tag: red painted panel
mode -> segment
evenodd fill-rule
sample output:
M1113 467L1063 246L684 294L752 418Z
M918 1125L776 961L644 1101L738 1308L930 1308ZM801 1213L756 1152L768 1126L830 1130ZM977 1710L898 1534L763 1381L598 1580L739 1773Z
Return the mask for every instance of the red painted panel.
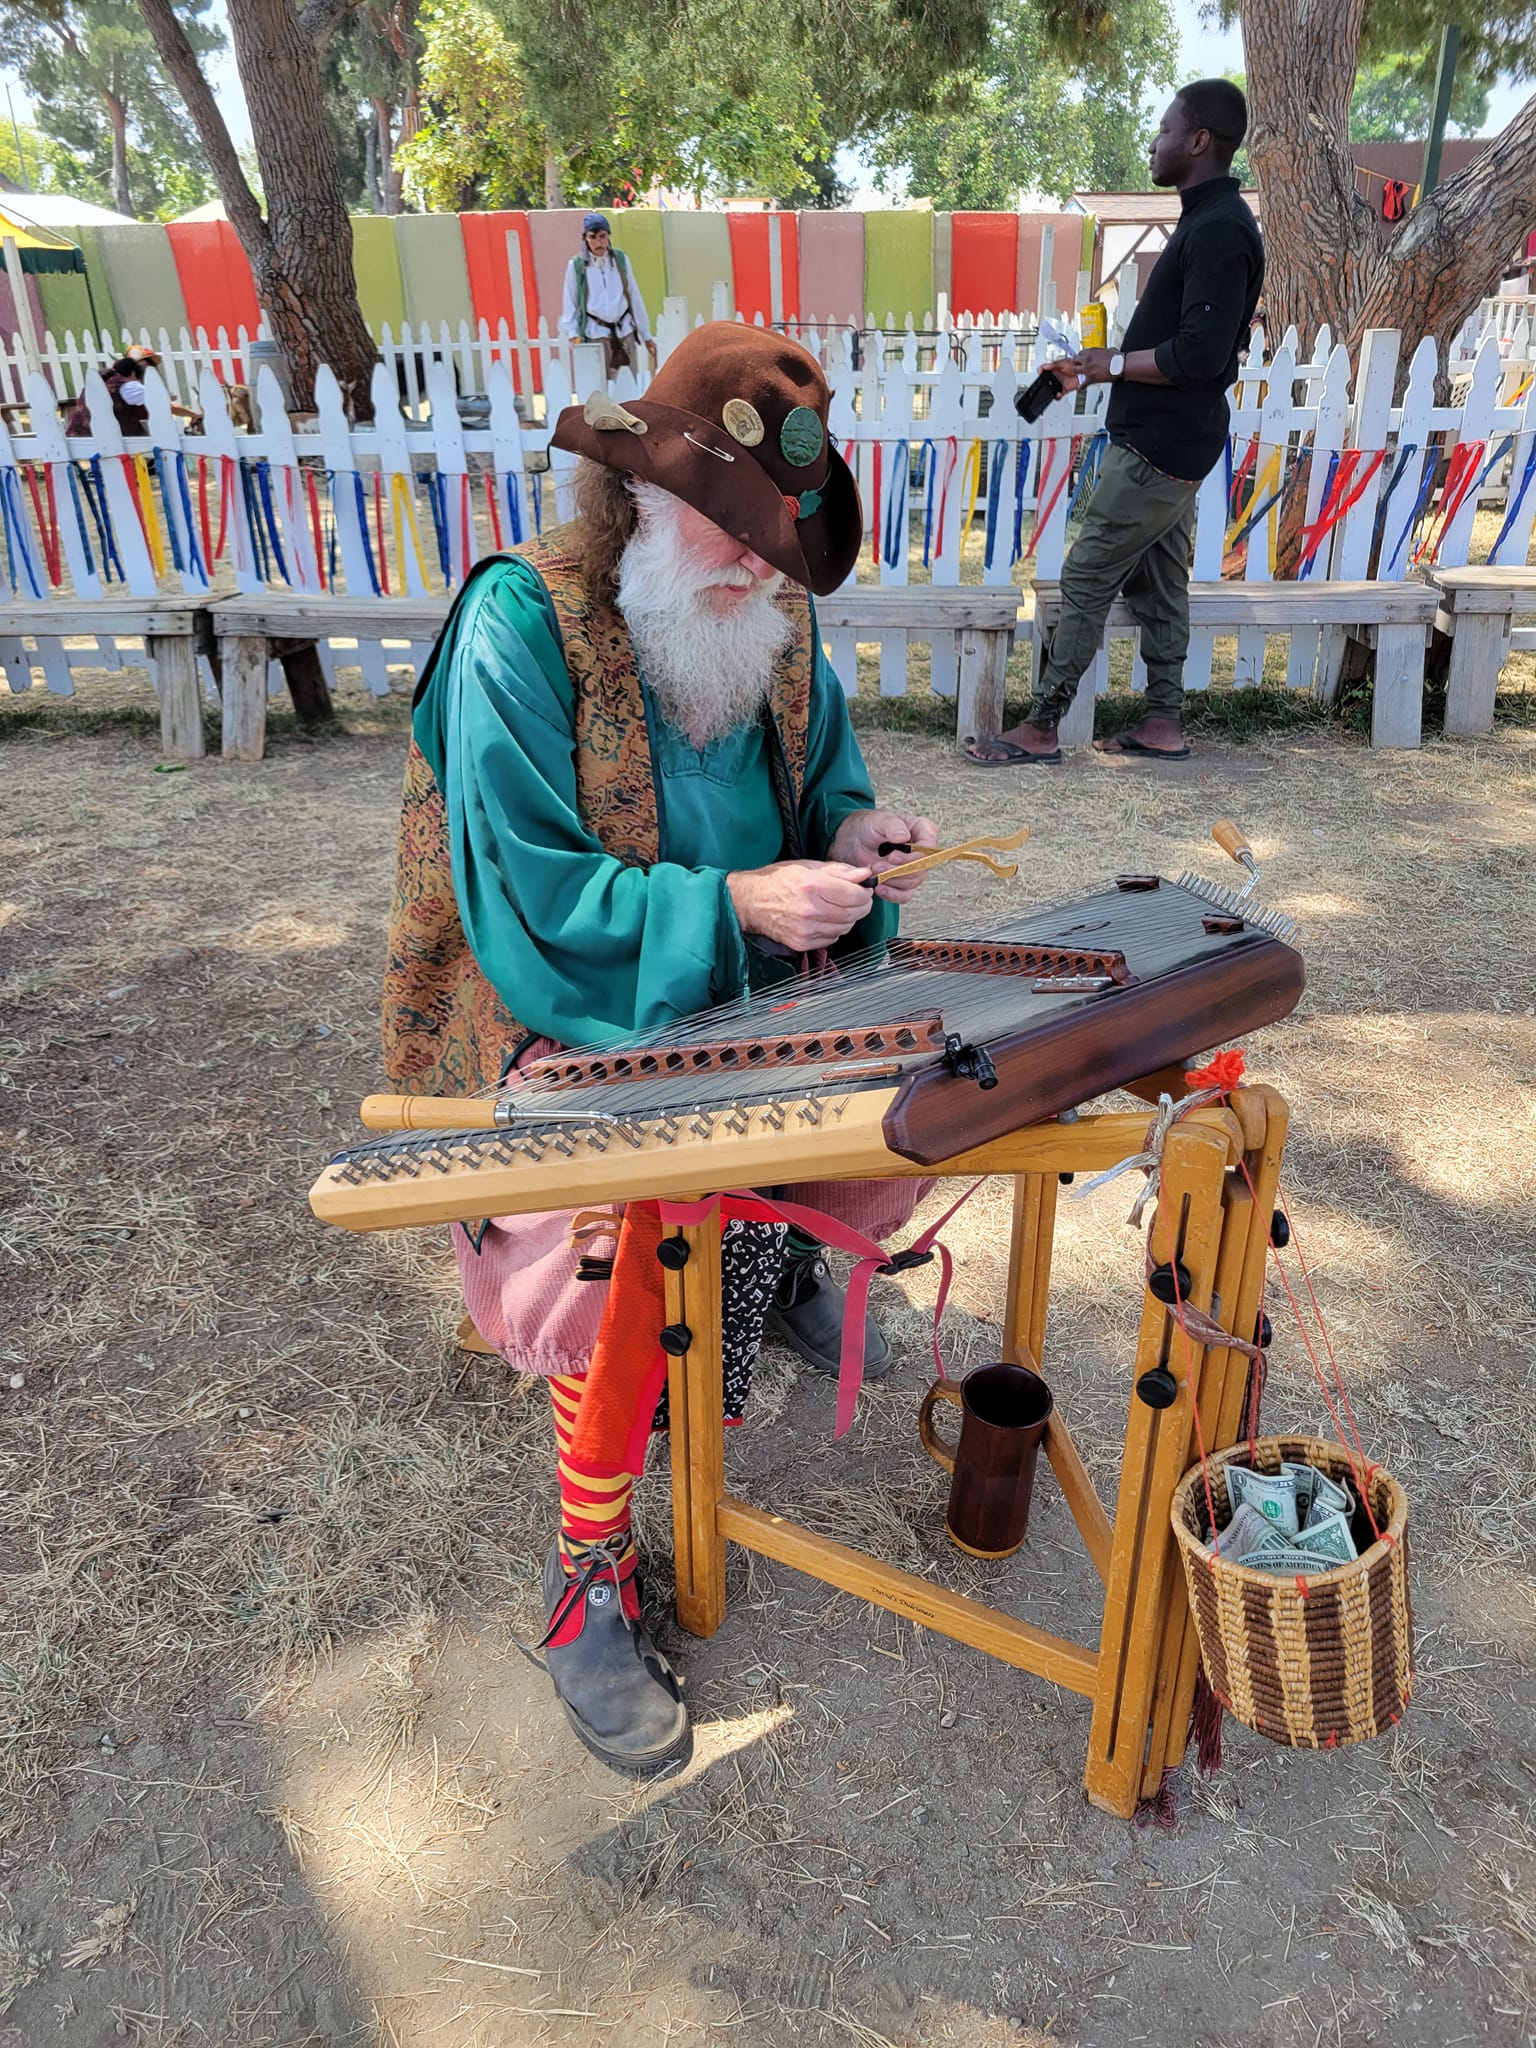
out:
M475 321L485 320L494 340L500 322L505 320L510 334L517 335L508 258L507 234L514 229L521 235L522 280L529 337L537 336L540 307L528 214L520 210L464 213L460 215ZM521 389L520 368L514 355L512 370L514 387ZM540 387L539 358L533 354L534 388Z
M1018 216L1012 213L963 212L952 215L950 311L973 316L1015 310L1018 258Z
M761 312L765 323L772 320L770 244L770 220L777 221L780 240L781 278L781 317L788 322L799 319L799 251L798 222L795 213L777 213L733 211L727 213L732 262L735 309L751 322Z
M194 333L201 327L212 340L223 326L232 342L241 326L254 338L262 316L250 268L235 230L227 221L169 222L166 229L187 310L188 325Z

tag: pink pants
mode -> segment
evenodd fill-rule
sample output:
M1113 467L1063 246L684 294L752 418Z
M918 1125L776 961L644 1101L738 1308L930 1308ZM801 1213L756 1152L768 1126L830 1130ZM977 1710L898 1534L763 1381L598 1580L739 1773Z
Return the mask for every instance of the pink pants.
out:
M614 1248L613 1236L598 1236L574 1246L569 1233L574 1211L561 1211L494 1218L486 1226L477 1251L464 1227L454 1226L451 1233L467 1310L480 1334L511 1366L544 1376L585 1373L607 1298L607 1283L577 1281L576 1272L582 1250L606 1257ZM784 1189L784 1199L819 1209L882 1243L907 1223L932 1182L919 1178L807 1184Z

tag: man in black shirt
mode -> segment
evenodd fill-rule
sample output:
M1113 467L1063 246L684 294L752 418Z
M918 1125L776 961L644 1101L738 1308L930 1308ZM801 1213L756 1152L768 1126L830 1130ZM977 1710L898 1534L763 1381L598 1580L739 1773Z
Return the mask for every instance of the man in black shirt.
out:
M1027 719L999 737L967 742L970 759L987 766L1061 761L1057 727L1102 642L1107 612L1122 592L1141 630L1147 676L1146 715L1132 731L1094 744L1100 751L1176 759L1189 755L1181 728L1183 662L1187 653L1190 552L1198 485L1221 457L1229 427L1227 400L1263 282L1263 249L1255 220L1228 168L1246 130L1246 103L1240 90L1226 80L1205 80L1184 87L1164 113L1150 155L1152 181L1181 192L1181 218L1154 268L1119 349L1090 349L1050 367L1068 390L1104 380L1114 383L1105 418L1109 442L1098 483L1061 575L1062 608Z

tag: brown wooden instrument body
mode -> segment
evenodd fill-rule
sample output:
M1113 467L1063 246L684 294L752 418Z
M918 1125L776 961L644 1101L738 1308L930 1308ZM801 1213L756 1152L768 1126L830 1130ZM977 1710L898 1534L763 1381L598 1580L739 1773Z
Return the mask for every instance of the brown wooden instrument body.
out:
M988 1044L999 1085L987 1091L934 1067L908 1078L884 1117L884 1136L891 1151L924 1164L936 1163L965 1146L982 1144L1083 1104L1141 1077L1283 1017L1293 1011L1305 987L1305 965L1295 949L1265 935L1197 966L1184 967L1146 984L1106 992L1081 1009L1032 1025L1028 1030Z

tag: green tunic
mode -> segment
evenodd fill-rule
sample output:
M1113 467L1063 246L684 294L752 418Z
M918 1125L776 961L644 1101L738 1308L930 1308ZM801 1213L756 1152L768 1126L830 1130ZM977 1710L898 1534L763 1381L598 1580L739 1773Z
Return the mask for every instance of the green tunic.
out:
M569 1046L627 1037L780 980L790 970L743 939L726 886L727 871L759 867L784 857L783 832L771 781L766 736L756 723L738 728L698 749L669 725L646 691L652 758L657 765L660 860L650 869L626 865L604 851L579 814L574 751L574 699L553 607L534 569L516 557L483 575L469 594L414 714L414 733L446 803L456 899L466 938L485 977L525 1027ZM844 817L875 802L839 682L817 646L799 824L807 857L823 857ZM881 944L895 930L895 907L879 901L843 944L849 949Z

